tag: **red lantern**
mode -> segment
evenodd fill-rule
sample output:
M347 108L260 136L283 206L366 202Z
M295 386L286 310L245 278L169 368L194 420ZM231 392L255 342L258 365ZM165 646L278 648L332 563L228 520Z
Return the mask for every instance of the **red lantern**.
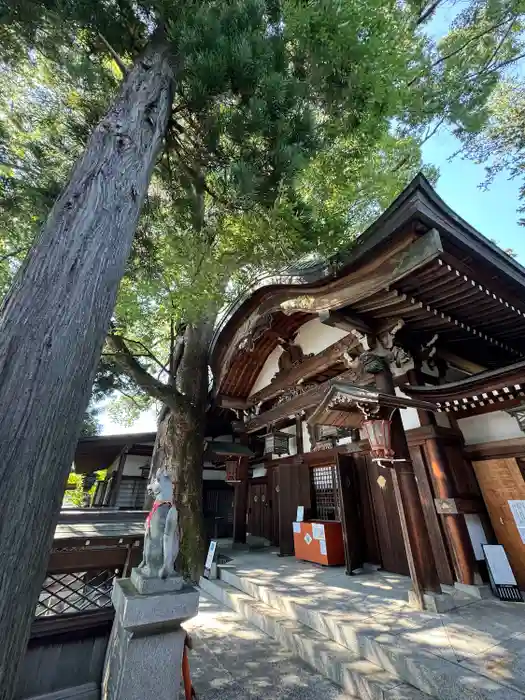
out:
M370 419L364 421L362 426L366 432L370 445L372 456L377 459L391 459L395 456L391 444L391 421L382 419Z
M235 459L230 460L226 461L226 482L231 483L235 483L240 482L239 473L239 460Z

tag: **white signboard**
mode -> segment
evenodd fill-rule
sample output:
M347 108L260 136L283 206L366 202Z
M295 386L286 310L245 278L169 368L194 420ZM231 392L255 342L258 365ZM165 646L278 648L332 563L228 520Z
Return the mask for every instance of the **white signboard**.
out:
M517 584L513 572L511 568L504 548L500 545L483 545L484 554L491 573L494 584L502 586L516 586Z
M311 535L309 533L306 533L305 537L304 535L304 540L308 546L309 545L310 545L313 540L312 539Z
M293 532L297 534L299 534L301 531L301 524L298 522L294 522L293 525Z
M514 518L517 527L523 543L525 543L525 500L509 500L508 503Z
M312 526L312 534L314 539L319 540L323 540L325 539L325 535L324 526L322 523L313 523Z
M304 506L298 506L297 509L296 521L299 522L303 522L304 518Z
M324 539L320 541L320 554L322 555L326 555L327 553L326 541Z
M213 563L217 546L217 541L212 540L210 543L208 553L205 564L205 569L210 570Z

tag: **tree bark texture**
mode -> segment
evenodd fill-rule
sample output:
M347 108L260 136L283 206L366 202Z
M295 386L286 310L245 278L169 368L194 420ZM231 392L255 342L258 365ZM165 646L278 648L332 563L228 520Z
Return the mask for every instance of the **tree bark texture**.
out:
M0 317L0 569L0 700L12 700L18 671L24 654L35 607L43 581L65 485L99 357L151 174L165 135L171 110L174 78L168 46L153 42L134 64L110 110L95 129L67 185L51 211L47 221L2 306Z
M181 543L177 566L179 573L196 583L203 571L206 545L202 498L202 480L203 458L208 392L208 356L213 328L213 319L206 319L198 324L188 325L184 335L184 351L175 382L172 395L166 403L160 417L152 460L151 473L164 466L172 476L174 502L179 511L180 539Z
M202 572L206 544L205 540L202 499L202 472L204 429L204 417L188 406L181 406L179 410L169 409L163 412L162 418L159 422L152 465L154 470L164 466L172 476L173 482L174 502L179 512L180 550L176 568L186 578L196 583Z

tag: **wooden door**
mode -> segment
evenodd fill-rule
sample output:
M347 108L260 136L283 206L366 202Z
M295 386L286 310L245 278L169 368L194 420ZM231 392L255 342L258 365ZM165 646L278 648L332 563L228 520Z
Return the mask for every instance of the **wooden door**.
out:
M293 523L296 519L297 508L300 504L305 510L305 519L309 519L311 507L311 489L309 469L308 464L283 464L278 466L279 476L279 544L281 556L289 556L294 554Z
M353 454L352 458L354 462L359 494L360 516L363 524L364 534L364 561L371 564L382 565L381 554L379 546L376 521L373 506L368 475L368 465L370 458L364 454Z
M389 468L379 467L377 463L367 458L367 470L377 530L377 537L381 556L382 566L384 570L409 576L409 570L399 516L394 491L391 473Z
M476 461L472 462L492 525L499 543L504 547L520 588L525 589L525 543L523 543L508 503L509 500L525 500L525 481L515 458Z
M279 483L279 468L273 468L268 470L268 495L271 518L271 534L270 541L272 545L277 546L279 545L279 494L280 490Z
M248 533L259 537L262 529L262 515L260 495L260 485L252 483L249 486L248 509Z
M364 550L365 540L364 525L361 511L356 467L352 456L339 454L337 458L337 466L340 507L340 515L342 527L345 551L345 562L347 575L364 564Z
M248 524L248 530L251 535L263 537L271 541L272 537L272 527L271 506L267 491L267 483L262 483L258 484L250 483Z

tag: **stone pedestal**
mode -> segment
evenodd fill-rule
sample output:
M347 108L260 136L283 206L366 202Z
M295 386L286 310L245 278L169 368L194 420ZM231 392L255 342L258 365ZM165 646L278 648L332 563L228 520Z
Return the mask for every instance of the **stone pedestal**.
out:
M112 599L115 609L115 618L107 650L102 687L101 700L172 700L178 697L181 678L181 669L185 635L180 623L197 615L199 595L197 590L191 587L185 587L180 590L140 594L129 579L117 579L113 588Z

